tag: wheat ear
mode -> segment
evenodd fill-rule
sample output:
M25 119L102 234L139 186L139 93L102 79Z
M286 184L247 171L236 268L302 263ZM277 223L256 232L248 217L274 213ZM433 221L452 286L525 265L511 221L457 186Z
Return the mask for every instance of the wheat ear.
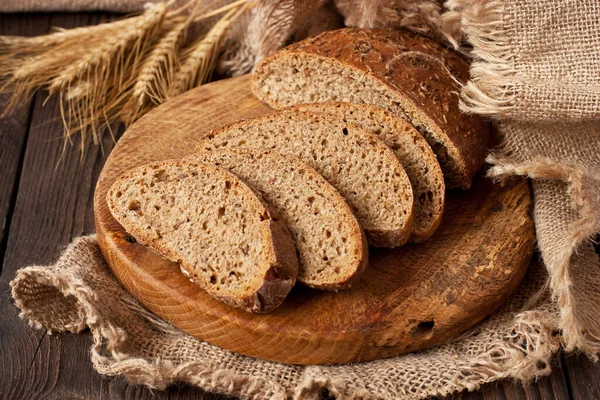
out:
M50 34L32 37L8 36L0 36L0 58L2 55L13 56L23 53L32 54L42 52L49 48L66 42L75 39L92 35L109 34L114 31L126 28L130 25L130 19L123 19L106 23L90 26L69 29L59 28L55 28L55 32Z
M100 76L111 72L108 68L114 61L124 64L133 63L132 68L139 60L139 56L143 52L142 47L147 45L147 41L152 39L160 26L167 10L165 4L160 4L152 8L132 22L130 26L105 39L101 46L95 49L89 49L87 54L76 63L70 65L63 69L59 75L50 82L49 89L50 93L67 87L75 80L90 76L91 71L96 73L100 72ZM119 69L121 82L125 70ZM125 54L127 50L131 54Z
M72 87L79 88L81 83L88 83L87 90L83 90L79 96L68 96L63 98L61 113L64 117L66 107L75 123L71 124L64 118L67 135L79 131L85 136L88 129L91 131L94 142L98 143L102 128L110 127L110 123L117 119L119 107L112 105L117 98L128 91L139 69L141 59L155 40L162 24L168 8L165 4L159 4L148 10L143 14L135 19L129 27L109 38L100 46L92 50L77 62L71 64L60 72L49 84L48 89L50 94L69 92Z
M207 81L210 77L213 70L220 46L229 28L234 21L247 10L252 3L248 1L244 2L240 2L238 6L229 10L208 32L204 37L192 44L186 52L186 56L176 76L173 84L169 90L169 97L174 97L190 89Z
M144 60L142 64L130 97L127 104L122 110L120 118L130 124L154 106L162 103L167 97L167 91L173 80L175 71L179 66L180 61L179 54L181 45L185 42L188 28L193 21L201 3L201 1L186 19L173 25L158 41L156 45Z
M49 35L31 38L0 36L0 93L12 92L9 102L2 112L4 116L39 89L46 88L50 95L58 96L67 140L74 132L81 132L83 136L90 132L94 142L100 143L100 133L118 119L130 122L167 98L181 93L207 80L213 71L220 45L232 23L253 4L252 0L239 0L202 14L195 12L210 10L219 0L191 0L183 7L173 11L169 9L174 0L156 5L136 17L90 27L62 30ZM226 13L208 33L185 50L181 49L190 24L222 13ZM194 12L186 17L181 14L195 4ZM81 141L83 147L86 141L84 136Z

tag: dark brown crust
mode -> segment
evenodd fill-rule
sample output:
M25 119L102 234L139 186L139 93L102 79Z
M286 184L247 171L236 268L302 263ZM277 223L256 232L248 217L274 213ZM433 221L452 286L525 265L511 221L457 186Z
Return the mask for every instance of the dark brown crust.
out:
M222 168L211 166L234 179L240 182L240 187L246 187L266 209L268 214L263 222L266 226L271 240L264 244L269 246L266 257L270 265L266 271L262 286L255 292L246 297L238 298L220 296L214 291L209 290L198 284L214 297L232 306L252 312L259 313L271 311L281 304L295 283L298 267L298 263L293 242L287 229L271 206L258 194L234 175ZM154 238L142 230L136 233L133 229L127 230L140 244L171 261L179 263L186 272L192 282L195 268L179 258L162 240ZM138 171L146 169L153 170L168 167L172 162L196 164L206 164L201 162L182 159L180 160L170 160L153 163L127 172L114 182L106 197L109 209L118 222L122 223L120 215L113 211L116 206L111 198L115 188L120 187L123 183L135 177Z
M326 32L316 37L293 44L263 61L261 65L265 65L275 58L291 54L310 54L338 61L347 66L368 74L395 91L399 92L411 101L417 110L431 119L449 139L458 151L462 160L461 181L453 184L465 188L470 187L472 177L483 164L490 141L490 132L488 123L478 116L464 114L458 109L460 86L452 77L464 84L469 78L468 64L456 53L435 42L412 32L387 29L376 29L370 30L351 28L338 30ZM261 68L259 64L257 77Z
M263 284L256 293L256 295L249 298L248 309L253 312L258 313L262 313L271 311L278 307L283 301L295 283L298 271L298 263L295 246L291 238L289 231L279 216L276 210L265 202L269 212L270 220L264 222L269 224L268 228L271 233L272 239L271 247L270 251L273 256L273 261L270 267L265 273L263 280Z

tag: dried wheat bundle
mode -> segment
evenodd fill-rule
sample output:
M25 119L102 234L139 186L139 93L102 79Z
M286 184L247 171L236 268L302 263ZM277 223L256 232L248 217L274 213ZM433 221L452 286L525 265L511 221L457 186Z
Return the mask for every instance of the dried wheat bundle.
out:
M218 0L208 2L191 0L179 9L171 10L172 1L156 4L138 16L95 26L58 31L52 34L30 38L0 36L0 93L10 92L11 96L2 113L6 115L32 96L37 90L46 89L50 96L58 96L67 139L79 131L85 139L89 134L99 144L102 133L108 130L112 135L111 124L118 121L130 123L167 98L180 93L206 81L214 67L220 43L232 22L252 4L250 0L239 0L210 11ZM192 23L224 13L224 15L203 37L186 47L186 35Z

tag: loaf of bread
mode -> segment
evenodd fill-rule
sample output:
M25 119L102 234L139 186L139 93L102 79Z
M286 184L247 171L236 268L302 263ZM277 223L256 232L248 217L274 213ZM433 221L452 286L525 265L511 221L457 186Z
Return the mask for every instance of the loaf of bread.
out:
M340 103L328 102L304 104L293 108L299 111L321 112L338 116L349 122L359 124L363 129L376 135L389 147L393 150L407 173L413 189L414 205L414 225L409 241L414 242L421 242L431 237L439 225L443 214L445 197L445 187L443 175L439 164L433 152L423 137L406 121L379 107L367 104Z
M358 125L345 122L341 118L320 113L304 113L292 110L286 110L238 122L216 130L200 142L199 149L240 148L255 148L272 149L280 153L296 156L316 170L336 188L353 210L366 234L370 245L380 247L393 247L402 245L407 241L413 226L413 194L409 179L394 153L376 136L361 129Z
M295 157L281 155L272 151L257 149L241 149L226 148L218 150L201 152L193 158L221 167L233 173L254 189L259 191L264 199L276 209L289 230L298 252L299 268L297 281L314 288L334 290L348 288L364 269L368 260L368 251L367 242L356 218L342 197L325 179L312 168Z
M267 204L260 196L235 175L221 168L195 161L182 159L155 163L134 169L121 176L112 186L107 194L108 207L116 220L140 243L168 259L178 263L191 279L213 296L233 306L254 312L266 312L274 309L282 302L295 282L298 268L296 253L290 234L274 209Z
M253 77L253 91L257 97L275 108L282 108L296 104L333 101L373 104L385 108L410 122L426 139L435 153L444 172L447 187L469 188L474 174L483 164L490 138L489 125L478 116L462 114L459 108L459 95L461 84L468 80L468 64L456 53L428 39L411 32L388 29L347 29L326 32L318 36L293 44L262 61L255 70Z

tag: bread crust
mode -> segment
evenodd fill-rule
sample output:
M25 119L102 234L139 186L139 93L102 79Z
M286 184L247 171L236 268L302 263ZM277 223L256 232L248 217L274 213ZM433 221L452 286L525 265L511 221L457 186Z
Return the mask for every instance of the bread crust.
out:
M460 176L453 182L449 182L450 187L469 188L473 176L483 163L491 140L490 125L479 116L463 114L459 108L459 95L461 87L469 78L468 64L455 52L435 42L412 32L387 29L366 29L346 28L339 30L326 32L318 36L291 45L261 62L256 68L253 90L257 96L277 108L284 106L273 99L265 98L261 92L261 76L267 73L270 63L280 58L309 55L325 61L340 63L345 67L354 69L366 74L374 79L381 85L407 101L425 124L432 127L448 138L449 156L454 158L459 167ZM443 168L445 163L440 159Z
M295 283L298 267L295 249L288 230L278 217L277 212L256 193L236 176L221 168L196 161L181 159L157 162L133 169L125 173L115 181L107 193L106 200L112 215L136 241L169 260L180 264L181 268L187 272L188 277L214 297L232 306L256 313L270 312L280 305ZM262 284L252 293L241 297L223 296L200 282L194 281L195 267L181 257L166 240L153 234L153 231L142 229L129 222L123 216L117 193L124 191L125 186L135 184L145 173L150 176L153 171L170 168L175 163L192 168L208 168L214 174L218 174L225 178L238 182L239 190L244 190L257 214L265 216L264 220L259 222L259 228L262 232L262 240L261 247L265 249Z

